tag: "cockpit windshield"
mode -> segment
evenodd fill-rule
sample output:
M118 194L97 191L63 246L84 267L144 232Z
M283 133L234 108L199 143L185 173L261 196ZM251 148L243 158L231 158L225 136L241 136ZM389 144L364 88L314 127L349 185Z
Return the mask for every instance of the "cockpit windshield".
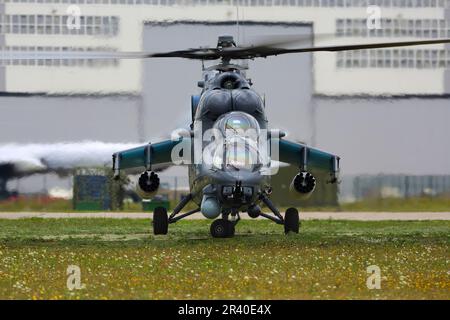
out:
M254 170L261 166L260 155L258 151L258 141L260 133L260 127L256 119L247 113L235 111L226 114L219 118L214 125L213 129L220 133L222 139L213 152L213 166L225 170Z

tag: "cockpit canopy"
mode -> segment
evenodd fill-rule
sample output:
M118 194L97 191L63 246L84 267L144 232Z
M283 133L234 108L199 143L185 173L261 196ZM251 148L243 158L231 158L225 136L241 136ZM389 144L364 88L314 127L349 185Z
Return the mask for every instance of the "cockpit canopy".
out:
M218 119L215 123L213 127L214 129L218 129L225 137L237 135L248 135L255 134L256 136L260 134L260 128L259 124L255 118L247 113L238 111L234 111L225 114Z
M216 145L211 149L212 163L213 167L225 170L239 170L243 169L253 171L262 166L261 155L258 147L259 137L261 132L260 127L256 119L252 116L246 113L237 111L233 111L221 116L215 123L213 127L216 133ZM217 140L217 134L221 135Z

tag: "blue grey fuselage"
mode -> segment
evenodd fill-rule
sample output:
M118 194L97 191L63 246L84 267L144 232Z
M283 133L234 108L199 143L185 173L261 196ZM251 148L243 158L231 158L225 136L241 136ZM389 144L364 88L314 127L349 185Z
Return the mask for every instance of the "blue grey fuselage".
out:
M198 101L193 107L193 121L191 127L195 130L201 126L202 133L214 127L218 120L226 114L242 112L254 118L257 122L260 129L267 129L268 123L264 108L264 103L260 95L253 90L249 83L239 71L228 71L214 74L206 73L202 84L203 89ZM221 213L232 210L241 211L246 211L249 206L258 202L258 194L270 188L270 176L261 174L259 168L236 168L224 166L219 168L202 163L189 165L189 180L193 201L200 206L205 199L209 198L217 200ZM238 187L242 192L236 195L229 195L230 191ZM202 213L209 218L214 218L215 213L210 216L202 209ZM204 141L202 150L206 145L208 141Z

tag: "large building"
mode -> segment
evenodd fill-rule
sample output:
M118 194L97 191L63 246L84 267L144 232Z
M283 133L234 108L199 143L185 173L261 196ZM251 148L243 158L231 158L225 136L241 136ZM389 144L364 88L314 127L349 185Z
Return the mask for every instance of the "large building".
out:
M0 44L3 49L58 51L70 48L78 50L99 50L138 51L144 49L143 34L145 23L196 22L219 22L240 20L265 23L310 24L316 37L315 45L325 44L384 41L405 41L413 39L430 39L450 37L450 0L223 0L3 0L4 4L0 6ZM314 53L314 93L327 95L406 94L415 95L419 94L438 95L450 93L450 50L443 45L427 47L388 49L337 53ZM119 93L138 93L142 91L141 73L143 69L140 61L125 61L102 65L101 75L96 68L88 68L93 62L80 64L56 60L46 62L24 61L20 64L6 62L6 67L0 70L0 91L13 92L88 93L96 92ZM369 5L379 6L381 18L379 28L368 29L367 21L375 18L376 11L368 9ZM80 14L80 28L67 29L67 21L75 23L75 16ZM73 77L68 77L67 73L80 68L84 71L73 73ZM195 45L195 36L190 40ZM80 11L73 9L74 4ZM103 79L115 79L110 82Z
M450 131L450 45L434 45L415 47L296 55L251 61L248 75L254 80L255 88L266 96L266 104L272 125L286 129L295 138L342 155L342 172L347 175L389 173L424 174L450 174L450 148L446 147ZM3 0L0 4L0 51L16 50L61 51L68 50L155 51L214 45L219 34L233 34L240 43L250 42L258 35L289 34L313 35L312 40L305 37L304 46L450 38L450 0L193 0ZM107 141L146 141L189 121L189 95L197 92L196 83L200 76L201 66L198 62L160 59L146 62L134 60L112 61L88 61L52 60L4 61L0 68L0 113L9 121L1 121L0 142L49 142L63 140L97 139ZM66 22L75 22L79 14L79 27L69 29Z

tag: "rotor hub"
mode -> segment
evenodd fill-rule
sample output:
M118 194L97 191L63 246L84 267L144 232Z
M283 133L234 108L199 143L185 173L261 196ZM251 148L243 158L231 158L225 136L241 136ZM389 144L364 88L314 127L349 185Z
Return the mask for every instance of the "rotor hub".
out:
M223 36L219 36L218 39L217 48L225 48L232 47L232 46L236 47L236 44L234 40L233 36L225 35Z

